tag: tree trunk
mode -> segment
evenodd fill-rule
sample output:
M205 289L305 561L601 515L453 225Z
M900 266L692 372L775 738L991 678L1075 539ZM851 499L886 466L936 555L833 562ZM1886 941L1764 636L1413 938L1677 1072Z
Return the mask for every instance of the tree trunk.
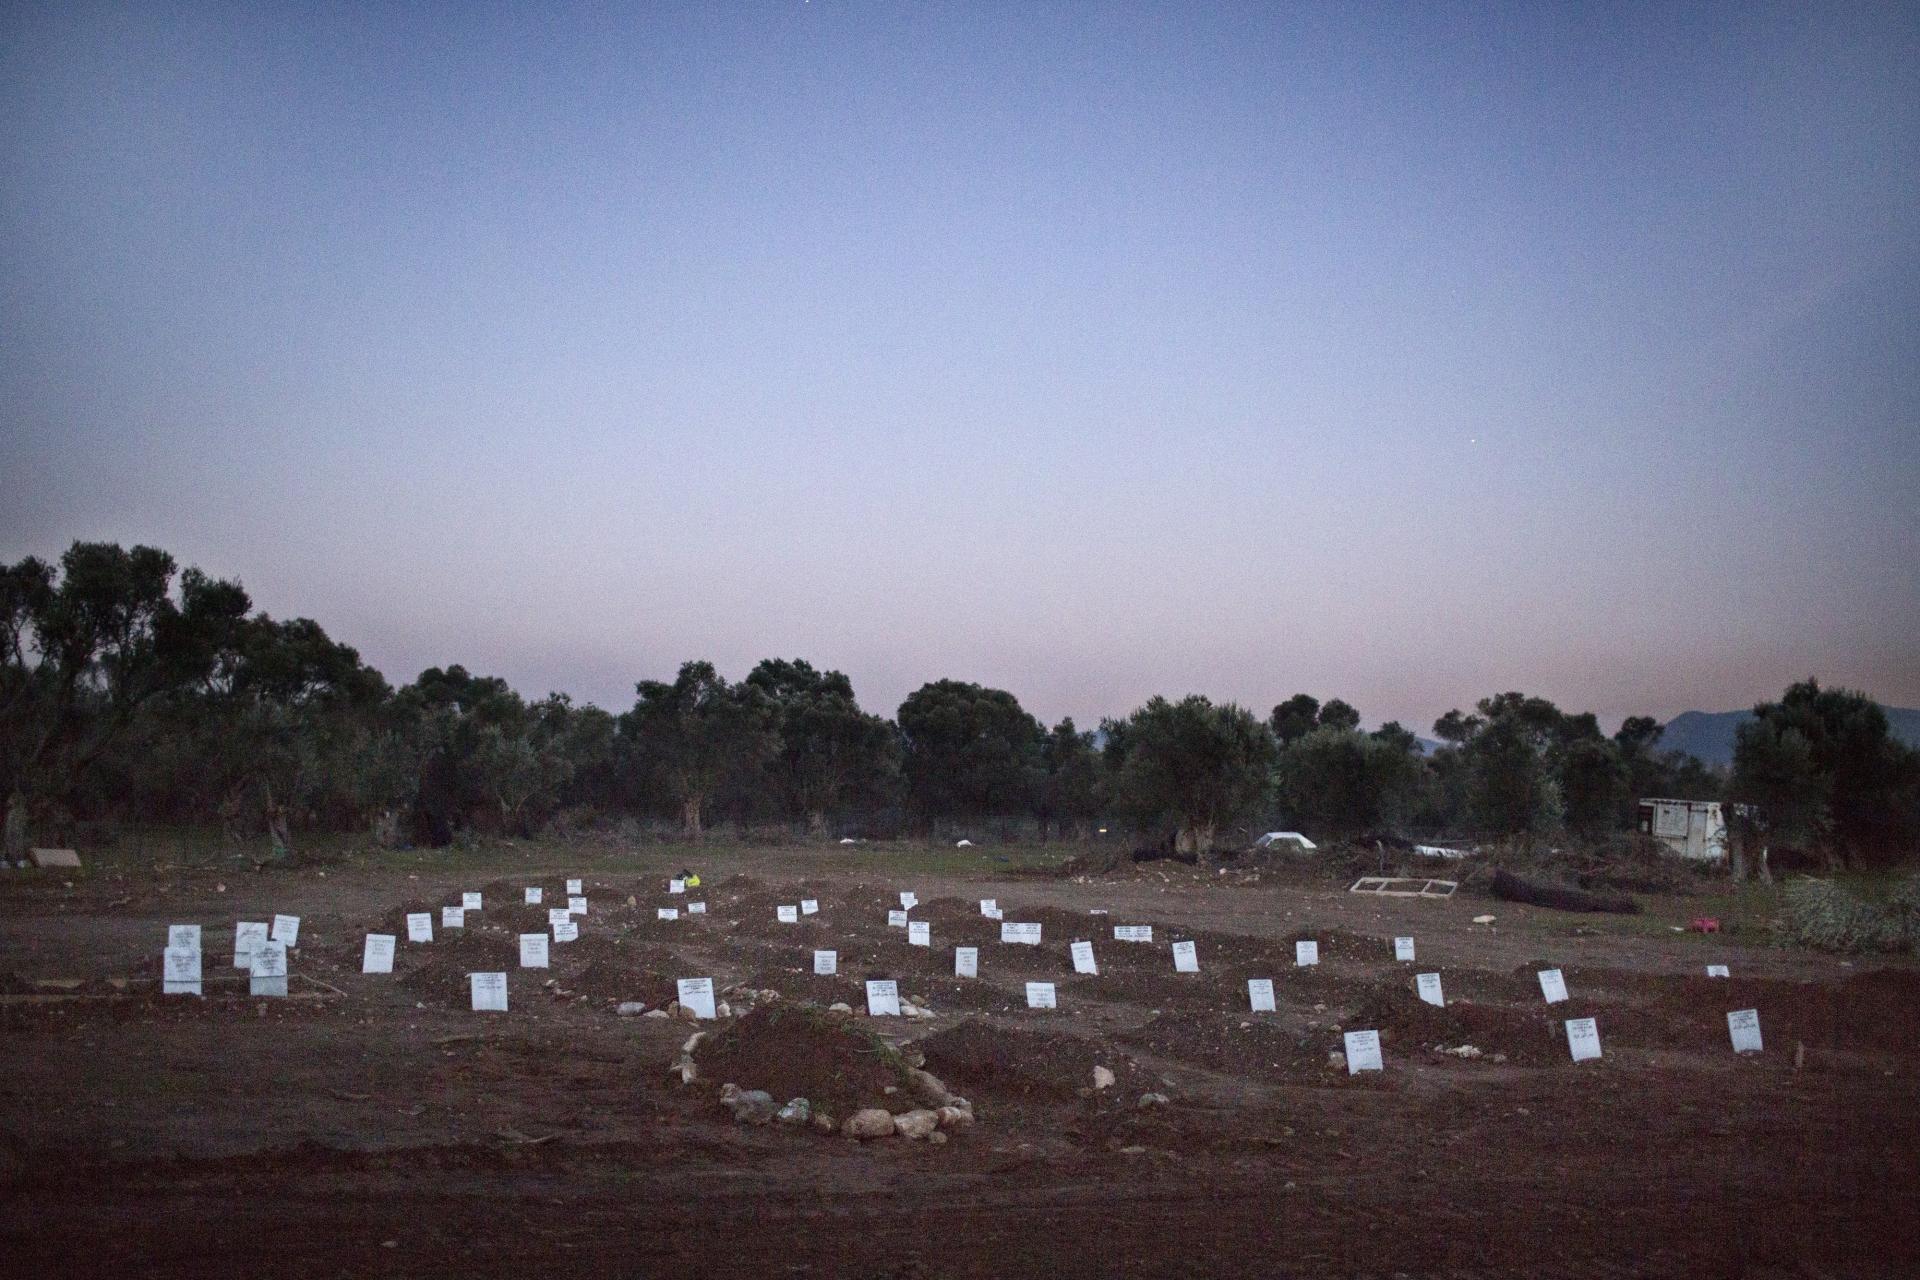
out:
M703 797L695 795L683 798L682 806L684 834L690 839L697 840L701 839L703 834L702 819Z
M286 859L292 853L287 812L285 806L276 800L270 782L262 782L266 800L266 819L273 859L277 861Z
M1181 826L1176 836L1175 848L1177 852L1203 857L1211 852L1214 846L1216 823L1186 822Z
M4 825L4 839L0 846L0 851L9 862L17 862L25 859L28 855L30 839L29 824L29 800L22 789L14 788L8 797Z
M808 829L810 834L816 836L824 836L828 834L828 821L826 812L822 809L813 809L808 812Z
M384 809L372 822L372 832L375 840L381 847L390 849L397 848L399 844L399 817L392 809Z

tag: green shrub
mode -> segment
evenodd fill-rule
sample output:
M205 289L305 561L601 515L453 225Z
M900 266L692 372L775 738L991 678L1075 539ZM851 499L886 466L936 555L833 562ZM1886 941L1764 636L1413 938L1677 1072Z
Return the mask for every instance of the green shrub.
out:
M1899 884L1883 903L1870 901L1833 881L1814 878L1795 879L1786 885L1780 927L1788 942L1823 950L1848 954L1913 951L1920 945L1920 876L1910 876Z

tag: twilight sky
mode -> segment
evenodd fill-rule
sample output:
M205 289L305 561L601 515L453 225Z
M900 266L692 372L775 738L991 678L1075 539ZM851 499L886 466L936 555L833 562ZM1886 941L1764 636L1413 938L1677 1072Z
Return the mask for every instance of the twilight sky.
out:
M7 5L0 31L0 558L57 554L75 538L146 542L247 586L262 609L314 617L398 682L447 662L624 710L634 684L700 656L737 679L765 655L845 669L866 706L888 713L923 680L952 676L1009 688L1044 719L1124 713L1152 693L1201 692L1265 709L1302 689L1420 727L1484 694L1517 687L1602 716L1744 706L1809 673L1920 706L1920 8L1899 6L901 4L779 3L620 5Z

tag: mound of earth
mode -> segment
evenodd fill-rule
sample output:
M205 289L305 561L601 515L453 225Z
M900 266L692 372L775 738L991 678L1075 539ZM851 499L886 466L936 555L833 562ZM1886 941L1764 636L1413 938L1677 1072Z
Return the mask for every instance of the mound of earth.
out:
M984 1097L1036 1101L1057 1101L1075 1098L1093 1083L1093 1069L1097 1064L1114 1072L1117 1084L1106 1093L1132 1100L1144 1091L1156 1089L1160 1084L1126 1055L1075 1036L1049 1032L998 1027L970 1019L919 1042L928 1069L956 1091L976 1101Z
M1266 1018L1244 1018L1227 1015L1202 1016L1162 1014L1121 1038L1146 1052L1213 1070L1262 1079L1310 1078L1324 1074L1329 1047L1339 1048L1339 1035L1324 1031L1317 1033L1292 1030Z
M461 1009L471 1008L471 972L508 972L512 984L513 976L519 972L518 942L455 930L436 934L435 942L407 948L402 959L396 960L397 984L423 998Z
M561 986L582 995L617 1000L640 1000L651 1007L663 1005L677 998L677 978L705 976L691 971L669 948L653 943L625 943L591 935L553 949L553 963Z
M1541 1065L1570 1061L1558 1019L1543 1011L1453 999L1444 1007L1427 1004L1407 985L1390 981L1366 990L1343 1024L1348 1030L1378 1029L1384 1052L1409 1054L1426 1049L1472 1044L1487 1055L1504 1054L1510 1061ZM1583 1011L1565 1016L1587 1016Z
M913 1103L904 1088L906 1067L898 1052L880 1038L854 1024L811 1007L783 1002L760 1007L706 1037L696 1048L695 1057L702 1079L716 1089L729 1081L744 1090L765 1090L781 1103L796 1097L806 1097L815 1109L843 1119L859 1108L907 1109ZM889 1095L889 1086L901 1090Z

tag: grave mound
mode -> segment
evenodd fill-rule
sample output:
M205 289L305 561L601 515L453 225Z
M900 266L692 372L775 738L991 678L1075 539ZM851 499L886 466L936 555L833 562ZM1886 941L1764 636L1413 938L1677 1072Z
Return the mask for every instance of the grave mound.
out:
M1516 1062L1539 1065L1563 1063L1568 1057L1559 1021L1565 1017L1592 1016L1592 1010L1568 1004L1530 1009L1451 998L1444 1008L1421 1001L1409 980L1377 983L1362 994L1343 1024L1349 1030L1372 1029L1380 1031L1383 1050L1389 1054L1409 1054L1428 1049L1472 1044L1488 1055L1499 1053Z
M757 1008L704 1039L694 1053L702 1081L716 1090L729 1081L744 1090L765 1090L780 1102L805 1096L815 1109L842 1120L857 1109L875 1107L902 1112L914 1104L905 1089L889 1095L885 1089L905 1085L906 1064L896 1049L868 1030L809 1006L783 1001Z
M1061 1101L1072 1099L1091 1086L1093 1067L1100 1064L1115 1072L1116 1084L1102 1094L1131 1103L1143 1092L1163 1087L1124 1053L1068 1034L998 1027L972 1018L919 1042L928 1069L956 1091L976 1101L986 1097L1027 1101Z
M1340 1036L1325 1026L1317 1029L1294 1028L1267 1015L1161 1014L1121 1038L1143 1052L1210 1070L1260 1080L1315 1079L1325 1074L1328 1050L1341 1047Z
M470 974L476 972L507 972L510 976L519 972L518 941L476 934L463 935L461 930L450 930L436 936L435 942L406 949L396 963L398 985L417 996L452 1008L467 1009L471 1004Z

